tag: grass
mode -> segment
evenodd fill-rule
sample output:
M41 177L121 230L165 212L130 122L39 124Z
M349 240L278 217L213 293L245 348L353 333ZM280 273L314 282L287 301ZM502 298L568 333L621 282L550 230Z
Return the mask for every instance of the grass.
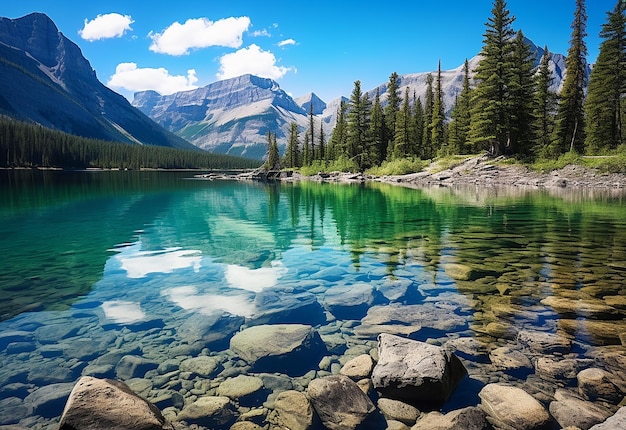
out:
M382 162L382 165L368 169L366 173L376 176L383 176L402 175L420 172L426 168L429 164L429 161L416 158L407 158L403 159Z
M540 159L529 165L529 168L538 172L545 173L563 168L569 165L579 165L591 169L595 169L600 173L617 173L626 174L626 148L622 148L612 155L602 156L583 156L571 151L562 155L557 160L545 159Z

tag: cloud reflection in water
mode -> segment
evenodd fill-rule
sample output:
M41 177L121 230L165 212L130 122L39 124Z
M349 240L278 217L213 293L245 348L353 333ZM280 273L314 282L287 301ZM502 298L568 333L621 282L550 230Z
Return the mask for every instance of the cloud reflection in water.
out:
M212 314L219 311L241 316L248 317L252 316L255 308L253 303L253 299L248 295L241 294L237 295L212 294L200 292L196 286L182 286L165 290L163 293L166 297L177 305L186 310L195 311L205 314Z
M129 278L142 278L152 273L170 273L177 269L188 268L192 268L196 272L200 271L201 263L201 252L196 250L184 250L180 248L170 248L160 251L140 251L141 244L137 243L129 247L116 257L120 261L122 269L126 271Z
M264 267L256 269L250 269L244 266L232 265L227 266L225 272L226 281L233 288L242 289L257 293L265 289L277 285L279 279L287 270L283 263L279 261L273 261L270 267Z
M134 323L145 319L146 315L141 308L139 303L127 301L107 301L102 303L102 307L106 318L120 324Z

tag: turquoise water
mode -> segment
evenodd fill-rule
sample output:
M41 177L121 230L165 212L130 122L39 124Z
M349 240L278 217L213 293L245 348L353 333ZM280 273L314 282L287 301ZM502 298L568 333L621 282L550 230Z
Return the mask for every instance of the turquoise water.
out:
M40 429L59 418L65 398L41 404L31 394L51 384L66 390L83 374L115 378L115 361L104 362L101 357L127 353L160 363L175 357L210 354L227 360L229 337L241 327L269 323L306 323L319 329L328 345L330 363L340 363L343 355L374 348L377 333L387 331L438 344L454 345L472 376L482 381L493 377L532 385L535 370L493 368L493 349L515 345L519 331L536 331L563 336L573 343L567 357L590 361L613 372L623 371L605 357L624 354L626 335L626 194L616 191L538 191L519 189L411 189L388 185L286 184L194 180L189 172L0 172L0 424L20 424ZM336 288L363 291L363 306L336 302ZM155 398L162 390L148 372L152 387L141 394ZM554 386L572 384L568 379L556 380ZM201 328L214 321L209 334Z

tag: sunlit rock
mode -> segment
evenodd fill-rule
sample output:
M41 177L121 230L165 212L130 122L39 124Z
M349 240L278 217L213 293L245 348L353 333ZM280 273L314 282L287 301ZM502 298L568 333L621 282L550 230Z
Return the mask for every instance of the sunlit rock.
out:
M362 354L350 360L344 364L340 371L340 374L347 376L356 381L366 378L369 378L373 369L374 365L372 357L368 354Z
M279 372L294 375L301 375L317 366L321 358L326 352L326 348L319 335L311 326L299 324L278 324L276 325L265 325L250 327L234 335L230 342L230 349L241 358L252 366L255 372Z
M626 428L626 406L620 408L614 415L602 423L596 425L591 428L591 430L610 430L621 429Z
M451 394L462 379L466 376L467 372L460 360L452 353L443 348L417 341L383 333L379 337L378 348L379 360L372 372L372 381L376 390L386 397L413 403L419 402L436 403L445 401Z
M445 414L438 412L431 412L425 415L417 421L416 425L411 428L412 430L483 430L487 425L485 412L478 407L469 407L449 412Z
M334 375L315 379L308 384L307 394L314 408L325 427L331 430L353 430L360 426L374 412L375 407L371 401L353 380L343 375Z
M317 418L315 414L311 403L305 394L301 392L293 390L290 390L279 393L273 405L278 416L278 424L284 428L292 430L308 430L312 428Z
M67 401L59 426L59 430L105 430L109 429L130 430L173 430L172 425L168 424L159 410L149 402L133 393L124 383L112 380L103 380L90 377L83 377L75 385Z
M520 388L498 384L488 384L479 393L482 407L489 417L489 421L496 427L513 428L517 430L530 430L543 428L550 420L550 416L544 407L537 400Z
M577 300L554 296L550 296L541 300L542 304L550 307L560 314L597 319L613 319L618 318L622 315L617 309L607 304L602 300L582 299Z
M233 402L228 397L218 396L205 396L199 398L193 402L186 405L178 415L176 420L186 422L189 424L196 424L211 428L227 428L237 419L238 412Z
M589 368L581 371L577 376L579 393L585 398L593 401L598 400L602 400L617 404L623 399L624 394L612 381L613 375L599 368Z
M181 372L190 372L195 375L202 377L211 377L218 369L220 365L220 361L217 357L207 356L201 356L197 357L191 358L185 360L181 362L180 367Z
M517 339L520 344L525 346L533 352L544 354L563 353L569 352L573 342L568 338L562 335L536 331L531 331L525 330L519 332Z
M594 403L569 396L558 396L557 400L550 403L549 408L550 413L559 424L563 428L570 426L586 430L595 425L603 422L612 415L612 412L606 408Z
M417 420L420 415L420 411L416 407L401 401L382 397L378 399L377 405L382 414L384 415L387 420L392 420L399 421L407 425L412 426Z

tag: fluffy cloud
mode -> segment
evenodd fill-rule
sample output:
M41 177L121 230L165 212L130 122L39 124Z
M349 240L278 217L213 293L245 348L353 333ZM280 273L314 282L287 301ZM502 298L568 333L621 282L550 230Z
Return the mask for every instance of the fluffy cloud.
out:
M109 14L99 15L94 19L89 21L85 18L83 30L79 30L79 35L84 39L90 41L111 38L120 37L127 31L132 31L130 25L134 22L130 15L123 15L116 13L111 13Z
M205 18L189 19L183 25L176 21L162 32L149 34L153 42L149 49L154 52L178 56L188 54L191 49L205 48L212 46L219 46L237 48L242 45L242 35L250 27L250 18L245 17L230 17L213 22Z
M279 47L283 47L289 45L296 45L296 41L295 40L290 38L279 42L278 45Z
M253 44L248 47L241 49L233 53L227 54L220 58L220 68L217 74L218 79L226 79L250 73L257 76L275 79L279 79L284 76L287 72L295 70L294 69L276 65L276 59L273 53L268 51L264 51L258 46Z
M120 63L116 68L115 74L111 76L107 84L110 88L117 89L125 89L133 92L147 90L153 90L165 95L181 91L190 90L198 87L194 85L197 81L196 72L193 68L187 71L187 76L181 75L170 75L168 70L164 68L138 68L136 63Z

